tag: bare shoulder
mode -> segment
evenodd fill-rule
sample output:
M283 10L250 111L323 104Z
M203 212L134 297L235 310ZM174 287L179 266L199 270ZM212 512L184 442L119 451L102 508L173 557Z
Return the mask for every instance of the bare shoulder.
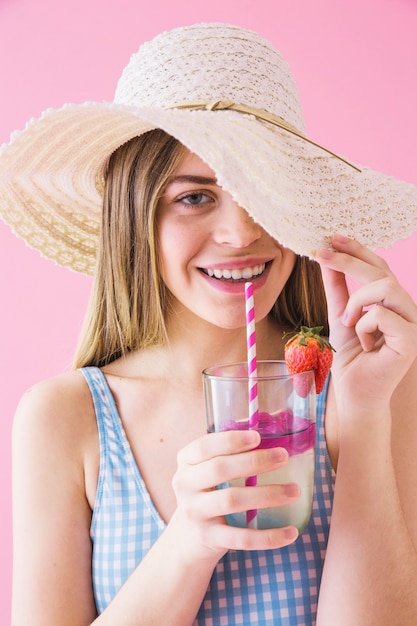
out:
M96 427L93 403L88 387L82 374L76 370L37 383L26 391L20 400L15 415L13 429L13 436L14 448L23 448L26 454L32 449L41 454L50 449L61 452L70 452L73 460L83 464L86 455L96 434ZM64 462L66 454L62 458Z
M20 400L16 413L15 420L29 422L34 419L41 426L41 422L49 422L51 426L70 419L78 420L93 409L92 398L84 378L80 372L72 371L37 383L26 391Z
M71 371L37 383L28 389L21 398L18 408L18 414L23 411L24 413L27 409L40 408L44 409L49 406L56 410L64 410L81 406L83 402L88 402L89 398L89 391L82 374L78 371Z

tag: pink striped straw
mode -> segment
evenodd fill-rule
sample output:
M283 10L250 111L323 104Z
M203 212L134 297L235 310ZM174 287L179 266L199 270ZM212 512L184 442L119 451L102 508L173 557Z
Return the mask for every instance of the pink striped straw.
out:
M246 321L247 351L248 372L249 384L249 428L256 428L259 418L258 399L257 370L256 343L255 320L253 285L251 282L246 282L245 287ZM257 528L257 524L256 520L257 510L247 510L246 515L247 527ZM252 476L247 478L245 482L246 486L257 486L257 476Z
M246 319L247 351L249 386L249 428L255 428L258 423L258 387L256 378L257 374L256 339L253 285L251 282L246 282L245 287Z

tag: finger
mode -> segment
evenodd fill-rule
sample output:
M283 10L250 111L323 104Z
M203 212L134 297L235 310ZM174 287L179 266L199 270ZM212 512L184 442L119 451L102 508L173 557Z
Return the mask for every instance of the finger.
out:
M326 297L328 316L330 331L330 341L335 351L338 352L342 346L347 345L355 333L352 328L342 323L346 307L349 300L349 292L346 281L346 276L342 273L321 266L321 270Z
M257 447L260 443L261 438L259 432L255 430L246 430L242 431L236 430L223 431L225 432L211 433L203 436L195 440L179 451L177 458L178 465L191 465L198 464L215 456L235 454Z
M262 530L237 528L224 524L217 524L211 526L209 530L209 538L211 545L215 545L220 548L232 550L263 550L278 549L291 544L296 540L299 534L297 529L293 526L287 526L282 528Z
M332 238L331 241L333 248L337 251L346 253L350 256L361 260L376 267L384 268L388 268L388 266L384 260L377 254L354 239L345 236L339 233L335 233Z
M408 357L413 361L417 348L417 329L416 324L412 325L403 318L392 311L382 306L376 306L370 310L360 318L356 325L356 332L364 351L370 351L382 346L382 341L391 352L401 358Z
M301 491L299 485L295 483L290 483L286 484L276 484L260 485L252 487L226 487L208 492L200 492L190 501L191 513L195 519L201 521L205 519L243 512L250 510L260 510L266 508L278 507L287 505L300 498Z
M318 250L316 254L316 259L322 266L345 274L359 283L365 284L392 274L391 270L385 260L356 241L340 235L335 235L332 239L333 249L326 249Z
M363 311L374 305L379 305L390 310L412 323L417 323L417 307L411 297L399 284L393 275L381 279L373 282L359 289L352 293L346 308L343 318L343 322L349 326L355 325L362 316Z
M276 447L267 449L242 452L237 454L215 456L203 462L192 465L192 471L189 471L189 466L181 467L174 477L173 484L175 492L199 491L211 489L220 484L241 478L258 475L284 466L288 461L288 452L283 448Z
M334 321L342 317L346 308L349 298L349 292L345 276L342 272L338 272L329 268L321 266L321 270L323 282L326 295L328 310L329 321L331 326Z

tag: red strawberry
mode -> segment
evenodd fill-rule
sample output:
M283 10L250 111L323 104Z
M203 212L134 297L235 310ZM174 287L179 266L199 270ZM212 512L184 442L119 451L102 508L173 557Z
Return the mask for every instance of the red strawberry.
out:
M319 394L323 389L327 375L333 362L333 354L334 350L328 341L324 338L320 336L322 326L311 328L302 326L300 331L288 340L285 346L285 359L288 370L291 374L296 374L310 370L314 370L315 377L316 393ZM300 381L298 390L299 395L306 396L309 390L305 386L305 381Z

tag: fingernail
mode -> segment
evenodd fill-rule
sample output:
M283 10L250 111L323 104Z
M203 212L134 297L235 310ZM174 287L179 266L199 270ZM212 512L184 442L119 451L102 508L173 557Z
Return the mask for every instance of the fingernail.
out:
M291 483L283 485L283 489L286 496L289 497L296 497L300 495L301 491L299 485L296 483Z
M297 528L293 527L288 527L284 529L284 535L287 540L291 541L295 541L297 538L299 533L298 532Z
M324 260L328 260L329 259L333 256L334 252L333 250L325 248L324 248L316 251L316 258L320 258Z
M340 233L336 233L332 238L334 240L339 242L340 243L346 243L350 241L350 238Z
M250 431L245 431L243 434L243 442L246 444L254 444L252 445L259 443L259 435L257 431L255 430L248 430Z
M283 462L287 461L288 455L288 454L284 448L277 447L275 448L271 448L270 452L271 460L274 462Z

